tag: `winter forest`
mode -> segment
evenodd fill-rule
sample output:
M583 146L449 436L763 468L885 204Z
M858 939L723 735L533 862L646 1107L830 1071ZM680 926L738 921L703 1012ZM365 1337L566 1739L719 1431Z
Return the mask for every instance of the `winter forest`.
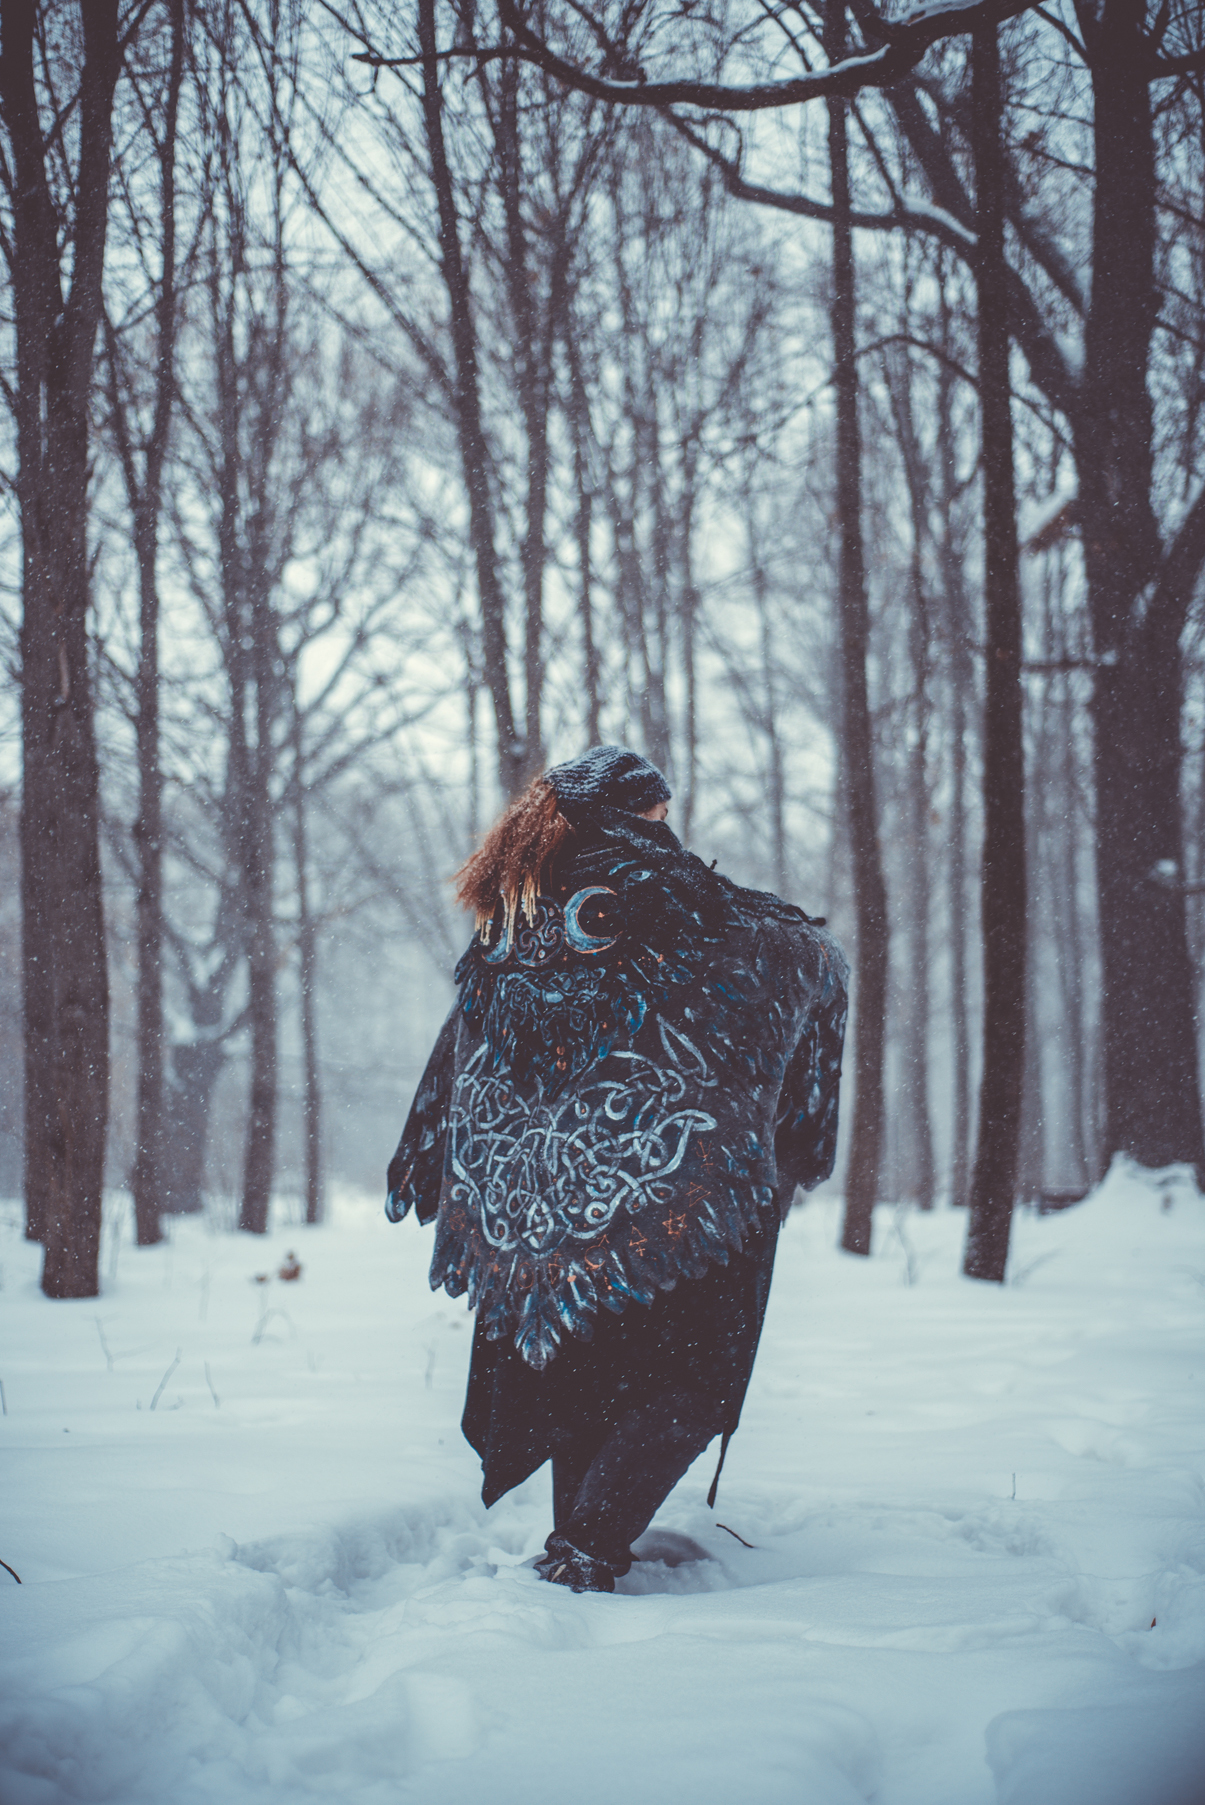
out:
M829 9L551 11L535 32L516 11L164 4L7 9L4 240L9 269L4 897L2 1191L23 1193L52 1297L96 1291L101 1183L131 1188L140 1245L158 1240L161 1217L218 1197L242 1229L264 1230L273 1191L300 1195L313 1222L331 1177L376 1184L465 937L446 881L526 776L603 738L634 743L667 771L683 841L830 920L857 961L852 1057L847 1061L845 1245L865 1251L873 1200L974 1203L973 1268L1002 1276L1012 1202L1081 1196L1120 1151L1151 1167L1203 1161L1196 1010L1205 948L1201 567L1205 564L1205 62L1196 7L965 8L891 29ZM898 61L835 90L806 72L854 48ZM631 106L629 67L651 93Z
M1198 0L887 0L320 0L0 0L0 643L0 1183L34 1311L80 1310L114 1374L102 1305L117 1281L168 1257L188 1218L246 1263L306 1252L339 1198L384 1200L384 1174L470 932L450 880L504 805L549 764L611 741L643 751L669 778L671 827L708 864L828 919L853 967L837 1172L791 1230L838 1265L848 1308L881 1253L951 1284L1036 1270L1038 1230L1069 1236L1060 1271L1095 1271L1089 1197L1103 1184L1100 1245L1128 1247L1116 1174L1184 1235L1205 1176L1201 1044L1205 979L1205 21ZM13 1799L295 1799L310 1791L281 1755L244 1791L191 1790L162 1763L136 1784L102 1762L89 1785L22 1754ZM833 1757L850 1788L781 1797L973 1805L971 1781L876 1781ZM418 1401L455 1434L456 1386L441 1393L444 1325L422 1332ZM1066 1777L1050 1793L988 1744L1000 1805L1076 1805ZM437 1513L390 1555L442 1578L450 1529ZM1205 1619L1162 1663L1201 1676ZM386 1756L344 1796L394 1800ZM1145 1594L1104 1633L1125 1637L1163 1614ZM1138 1805L1096 1771L1093 1805ZM492 1535L521 1558L520 1516ZM197 1395L225 1422L209 1364ZM1171 1781L1147 1805L1192 1805Z

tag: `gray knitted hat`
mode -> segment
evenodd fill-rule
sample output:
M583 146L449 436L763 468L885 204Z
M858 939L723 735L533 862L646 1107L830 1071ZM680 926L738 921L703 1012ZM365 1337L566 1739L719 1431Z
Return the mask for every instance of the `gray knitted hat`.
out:
M580 758L551 768L545 774L556 795L558 803L566 814L599 806L611 807L635 814L644 814L659 803L670 799L671 791L661 771L647 759L624 747L609 745L591 748Z

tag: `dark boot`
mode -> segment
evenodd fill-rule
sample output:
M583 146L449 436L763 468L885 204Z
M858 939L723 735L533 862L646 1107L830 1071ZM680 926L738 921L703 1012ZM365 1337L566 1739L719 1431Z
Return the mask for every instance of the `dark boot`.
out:
M565 1537L554 1532L546 1542L547 1553L536 1563L536 1569L542 1578L552 1583L568 1586L576 1593L591 1591L610 1593L615 1589L615 1572L607 1563L594 1558L573 1546Z
M687 1391L665 1391L630 1412L608 1437L584 1474L568 1515L563 1518L558 1508L556 1529L546 1544L550 1552L564 1545L620 1576L632 1565L631 1545L645 1530L663 1500L721 1427L714 1419L714 1408L705 1396Z

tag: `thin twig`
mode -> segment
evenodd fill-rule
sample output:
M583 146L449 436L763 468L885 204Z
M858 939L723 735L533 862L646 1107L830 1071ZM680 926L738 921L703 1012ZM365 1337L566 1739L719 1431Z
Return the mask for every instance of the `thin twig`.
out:
M204 1370L208 1386L214 1401L215 1407L220 1407L220 1400L213 1385L208 1362L204 1362Z
M20 1577L8 1563L0 1559L0 1566L10 1573L18 1585L22 1583Z
M163 1376L156 1391L149 1407L152 1412L155 1408L168 1381L180 1362L181 1356L181 1351L178 1347L175 1357Z
M732 1536L745 1547L751 1550L755 1550L755 1545L748 1542L734 1530L721 1523L717 1523L717 1527L725 1531Z
M0 1413L7 1417L7 1406L3 1381L0 1378Z
M105 1336L101 1319L98 1315L94 1318L102 1348L106 1359L108 1369L111 1373L114 1369L113 1356Z
M893 1216L893 1229L904 1255L905 1263L905 1282L910 1287L916 1286L919 1267L914 1247L905 1232L906 1206L898 1203L895 1208Z

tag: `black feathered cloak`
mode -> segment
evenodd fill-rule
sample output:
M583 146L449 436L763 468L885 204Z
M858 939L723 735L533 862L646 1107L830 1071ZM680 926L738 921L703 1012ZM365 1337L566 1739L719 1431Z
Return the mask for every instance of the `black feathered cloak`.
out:
M713 1400L716 1431L735 1428L760 1334L780 1216L796 1191L828 1177L834 1160L847 967L834 939L789 904L729 884L684 850L666 825L599 808L582 820L539 897L510 922L499 913L457 966L458 999L437 1040L389 1171L388 1216L438 1220L430 1284L468 1298L478 1313L464 1430L485 1461L487 1502L521 1481L587 1420L604 1426L654 1385L677 1384Z

